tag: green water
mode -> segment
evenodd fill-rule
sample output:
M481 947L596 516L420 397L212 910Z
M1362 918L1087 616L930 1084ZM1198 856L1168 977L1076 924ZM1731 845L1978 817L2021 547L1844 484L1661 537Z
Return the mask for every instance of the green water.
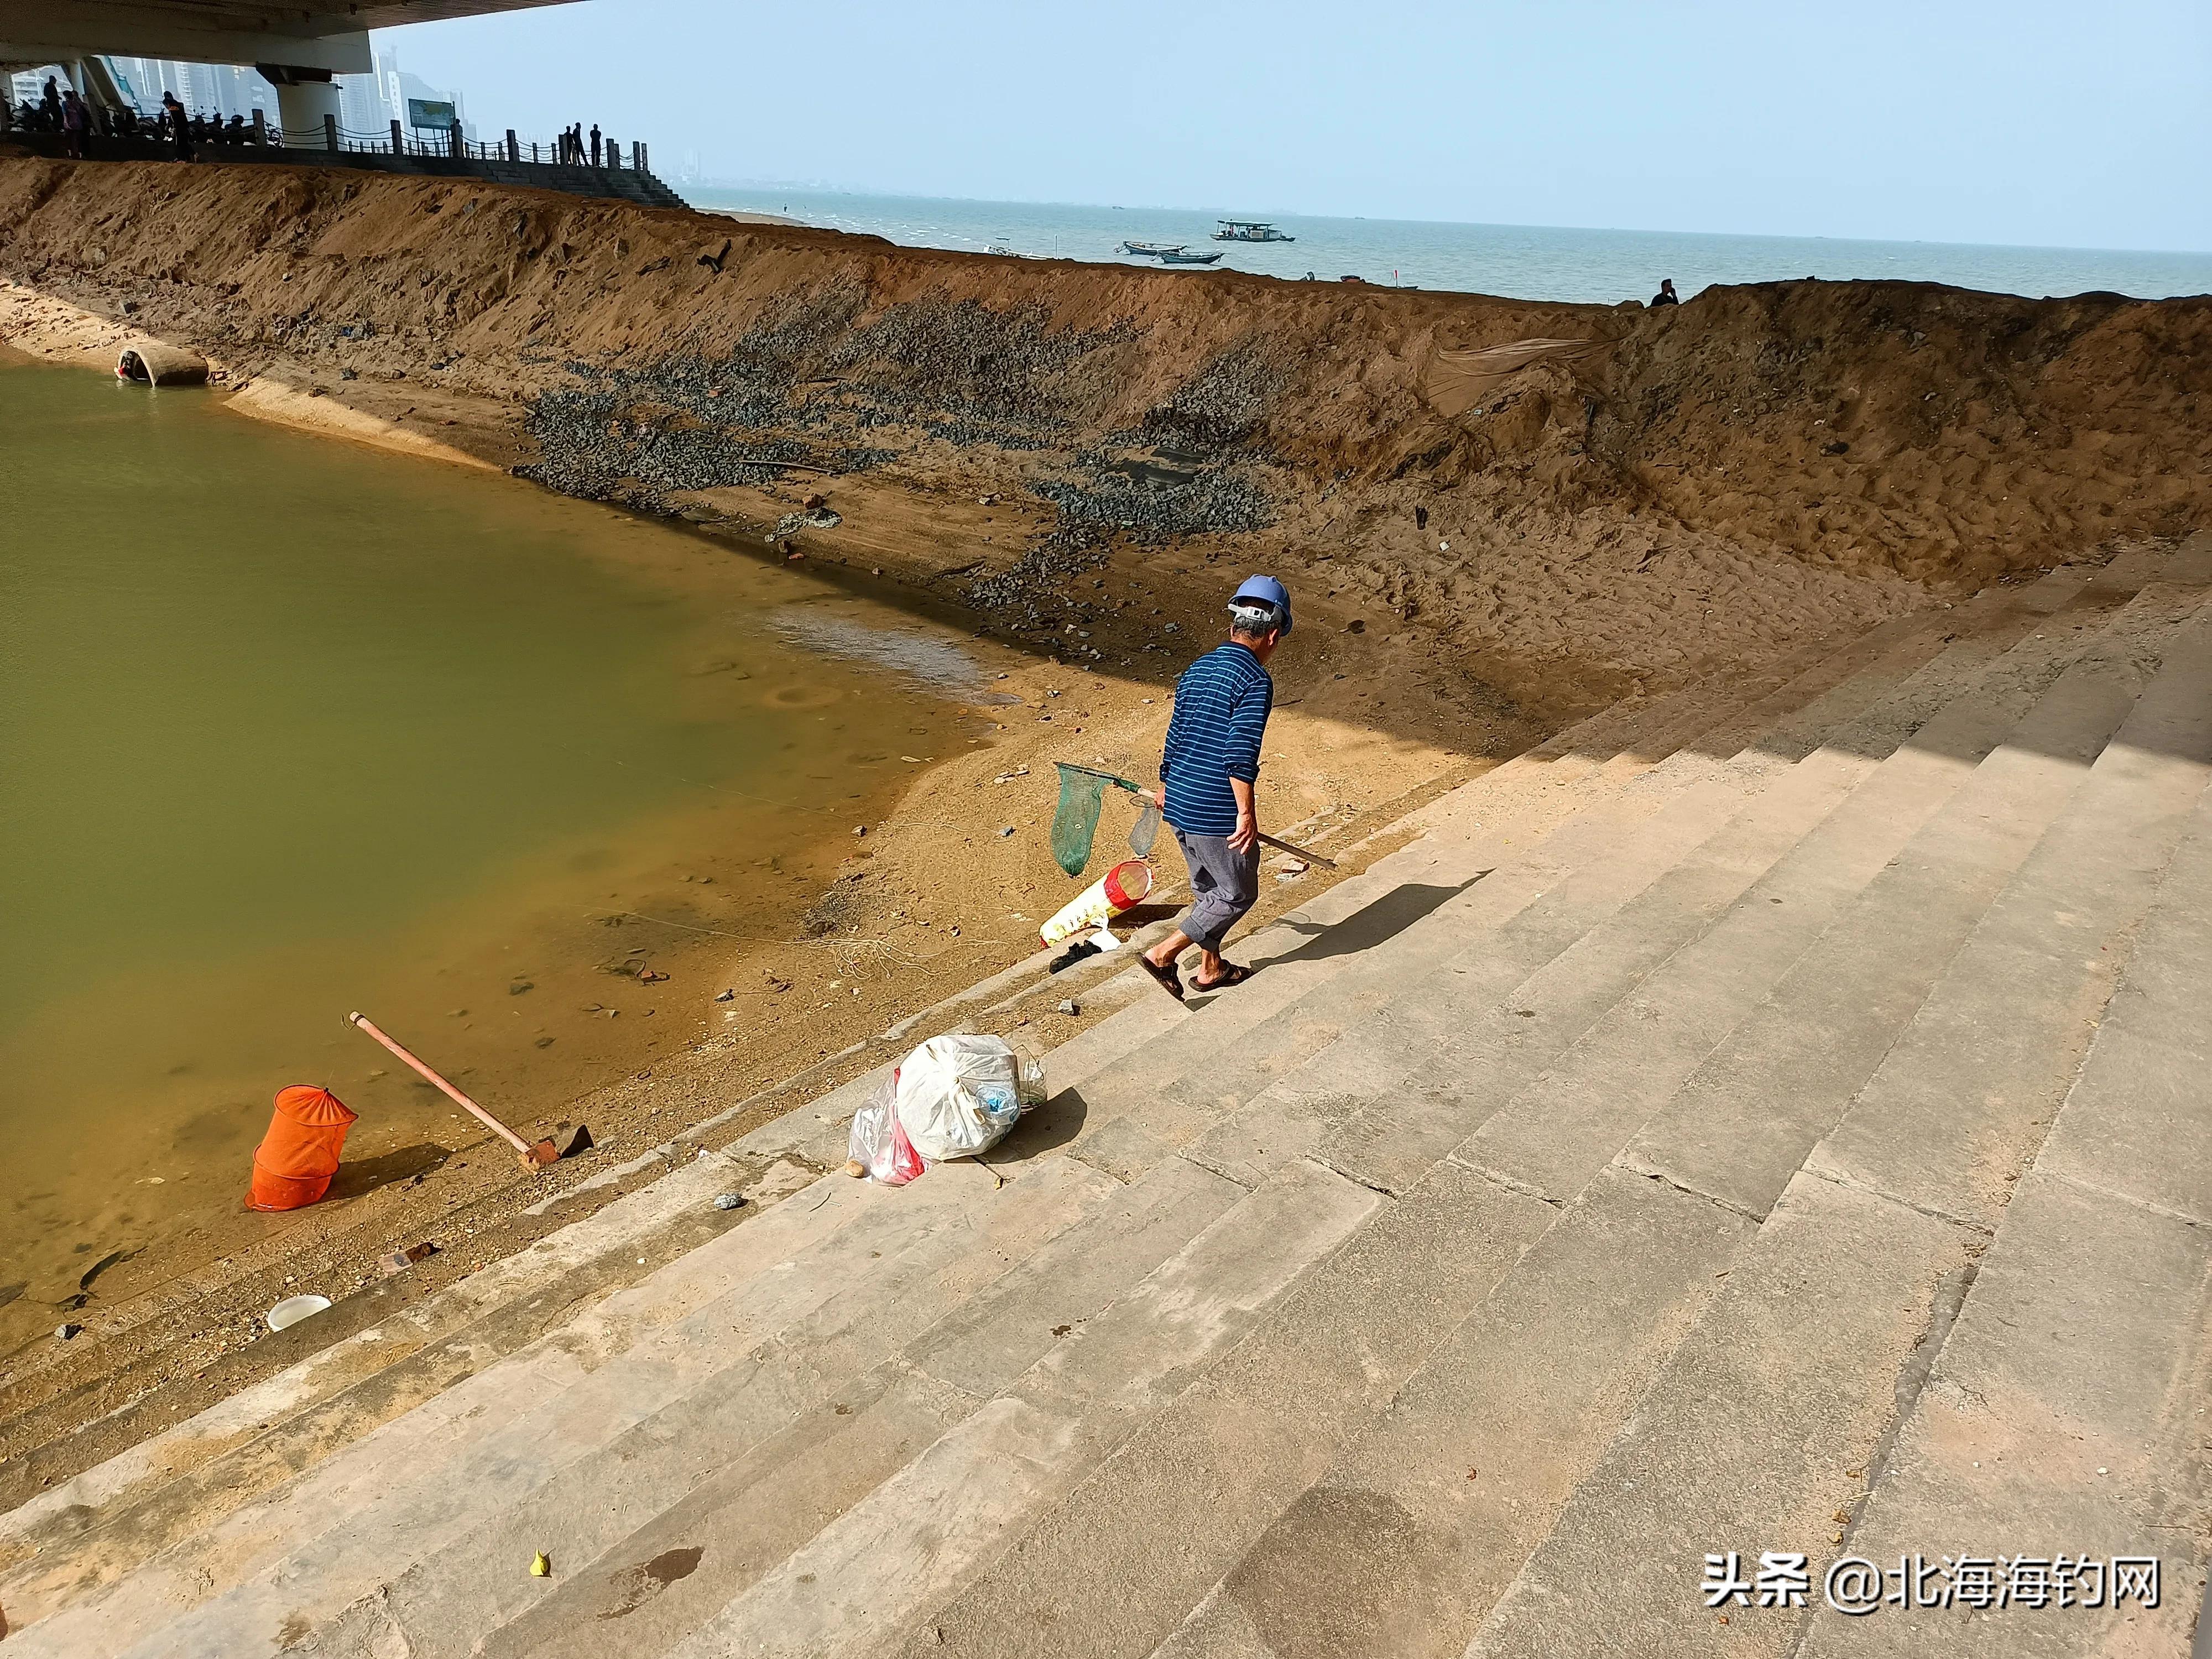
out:
M76 1252L141 1244L234 1200L275 1087L329 1079L369 1120L424 1115L419 1097L364 1079L390 1063L340 1022L351 1007L435 1040L438 1053L492 1091L575 1091L635 1059L637 1037L570 1036L603 911L666 913L694 871L722 869L715 909L690 909L693 939L789 920L744 898L744 872L800 858L884 785L888 733L942 734L957 714L909 678L802 649L779 613L866 629L897 621L692 537L505 479L276 428L223 411L215 394L127 387L78 370L0 364L0 1122L12 1163L0 1229L0 1285L50 1288ZM655 1029L661 1045L698 1030L705 1002L697 988Z

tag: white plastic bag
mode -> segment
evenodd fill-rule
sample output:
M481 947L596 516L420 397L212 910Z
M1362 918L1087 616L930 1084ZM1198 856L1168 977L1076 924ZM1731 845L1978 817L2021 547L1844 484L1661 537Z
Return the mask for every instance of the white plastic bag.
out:
M950 1034L929 1039L911 1053L900 1066L896 1083L896 1116L915 1151L931 1162L969 1156L988 1148L1005 1136L1024 1110L1043 1101L1042 1064L1018 1054L1002 1039L994 1036Z

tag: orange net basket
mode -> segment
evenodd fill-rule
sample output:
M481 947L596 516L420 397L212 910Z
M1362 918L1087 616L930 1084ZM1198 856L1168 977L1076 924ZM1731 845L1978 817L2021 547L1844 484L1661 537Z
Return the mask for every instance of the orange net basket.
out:
M281 1212L313 1204L325 1195L339 1165L344 1138L357 1115L326 1090L311 1085L291 1085L276 1093L270 1126L254 1157L247 1207L258 1211Z

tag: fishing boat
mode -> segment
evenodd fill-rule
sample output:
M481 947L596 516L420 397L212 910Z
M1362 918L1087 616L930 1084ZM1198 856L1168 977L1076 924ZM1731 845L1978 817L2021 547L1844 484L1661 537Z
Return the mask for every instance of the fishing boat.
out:
M1162 250L1158 256L1160 264L1170 265L1212 265L1224 257L1221 252L1197 253L1186 252L1180 249Z
M1263 243L1269 242L1291 242L1297 239L1276 229L1271 223L1261 222L1245 222L1224 220L1218 222L1221 228L1213 234L1213 240Z
M1118 251L1142 257L1164 257L1167 255L1182 253L1187 245L1173 245L1130 240L1121 243Z

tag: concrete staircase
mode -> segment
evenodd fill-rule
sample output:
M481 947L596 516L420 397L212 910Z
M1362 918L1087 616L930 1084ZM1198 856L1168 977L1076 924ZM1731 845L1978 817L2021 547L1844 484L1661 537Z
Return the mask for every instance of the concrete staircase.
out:
M441 1305L369 1328L0 1517L0 1600L24 1655L966 1655L1269 1656L2185 1652L2204 1582L2212 1166L2205 1000L2212 988L2212 536L1911 617L1737 687L1611 711L1425 811L1415 842L1249 942L1265 974L1190 1010L1127 981L1124 1007L1049 1058L1055 1098L995 1155L890 1191L830 1174L865 1079L453 1289ZM1822 1601L1829 1561L1918 1554L1966 1585L1979 1558L2160 1556L2161 1598L2093 1609L1887 1607L1848 1617ZM775 1170L738 1224L541 1331L525 1316L551 1274L641 1240L701 1206L733 1164ZM1749 1581L1765 1551L1808 1558L1805 1605L1706 1604L1705 1556L1735 1552Z

